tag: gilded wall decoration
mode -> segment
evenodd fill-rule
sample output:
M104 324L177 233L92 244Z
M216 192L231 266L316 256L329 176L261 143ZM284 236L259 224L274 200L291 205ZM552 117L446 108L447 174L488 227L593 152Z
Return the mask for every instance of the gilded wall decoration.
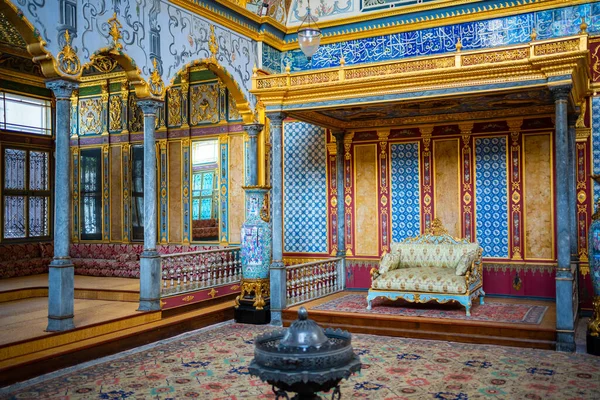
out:
M133 95L129 95L129 110L130 114L129 119L129 132L143 132L143 125L144 121L143 112L140 107L137 106L137 98Z
M99 73L109 73L116 69L118 65L117 61L110 57L102 55L96 55L91 58L92 63L86 68L92 68Z
M214 83L215 84L203 84L191 86L190 93L190 105L191 109L190 122L191 125L196 125L204 123L217 123L219 120L218 105L219 91L218 84Z
M79 99L79 134L82 135L98 134L102 133L102 101L100 97L93 97L95 98Z
M169 127L180 126L182 122L181 103L182 90L178 87L172 87L167 93L168 114L167 119Z
M122 99L120 95L111 95L109 103L109 131L121 131L122 127Z
M231 121L237 121L242 119L242 117L239 112L235 100L232 95L228 92L228 120Z

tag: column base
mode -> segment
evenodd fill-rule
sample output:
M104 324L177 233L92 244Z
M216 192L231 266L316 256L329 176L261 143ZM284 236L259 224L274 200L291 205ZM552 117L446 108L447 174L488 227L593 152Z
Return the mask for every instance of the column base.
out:
M279 311L271 310L271 318L270 325L278 327L282 327L283 326L282 317L282 311Z
M161 308L160 299L142 300L141 298L139 304L137 311L156 311L161 310Z
M576 346L574 338L574 332L557 332L557 337L556 350L564 352L576 352Z
M48 324L46 330L48 332L61 332L71 330L75 328L73 320L73 315L63 317L56 317L48 316Z
M600 356L600 336L592 336L588 333L586 336L586 345L587 353L590 354L597 356Z
M260 310L253 306L254 300L253 298L248 299L244 298L239 300L239 305L234 310L234 318L236 322L240 323L258 325L268 324L271 320L270 303L269 299L265 299L265 304Z

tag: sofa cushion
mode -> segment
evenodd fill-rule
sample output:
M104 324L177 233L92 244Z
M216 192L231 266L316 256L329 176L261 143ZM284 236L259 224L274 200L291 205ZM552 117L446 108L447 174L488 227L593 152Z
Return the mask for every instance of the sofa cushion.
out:
M401 265L408 268L417 267L427 267L448 268L455 270L457 264L462 255L469 251L478 249L478 243L460 244L432 244L410 243L401 243L398 247L402 252Z
M372 282L372 288L382 290L390 290L443 293L454 294L465 294L467 288L464 276L456 276L454 269L444 268L421 267L417 268L398 269L389 271L384 275L381 275Z
M388 253L383 256L380 262L378 270L379 270L379 274L383 274L387 272L398 268L401 260L401 255L400 251L395 251L397 252Z
M464 276L477 257L478 251L476 250L471 250L462 255L457 264L455 274L458 276Z

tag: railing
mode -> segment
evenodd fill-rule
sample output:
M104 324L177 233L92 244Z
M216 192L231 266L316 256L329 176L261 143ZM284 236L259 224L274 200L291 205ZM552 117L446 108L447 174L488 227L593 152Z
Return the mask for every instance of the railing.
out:
M240 249L233 247L201 251L161 255L162 282L163 280L162 295L178 294L242 281Z
M344 290L345 281L344 276L344 262L342 258L334 258L324 260L305 263L286 267L287 303L287 307L319 298Z

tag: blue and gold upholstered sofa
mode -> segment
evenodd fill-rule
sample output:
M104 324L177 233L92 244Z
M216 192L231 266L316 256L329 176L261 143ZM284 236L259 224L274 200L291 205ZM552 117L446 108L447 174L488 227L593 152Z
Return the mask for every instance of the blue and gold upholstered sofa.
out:
M380 297L392 300L403 299L410 302L423 303L434 301L441 303L456 301L466 307L466 316L470 316L472 300L480 298L480 304L484 303L484 292L482 286L482 250L477 242L471 243L464 239L457 239L450 235L439 220L435 219L426 233L414 238L409 238L399 243L391 243L390 252L382 257L379 267L371 270L372 283L367 298L367 309L371 309L373 299Z

